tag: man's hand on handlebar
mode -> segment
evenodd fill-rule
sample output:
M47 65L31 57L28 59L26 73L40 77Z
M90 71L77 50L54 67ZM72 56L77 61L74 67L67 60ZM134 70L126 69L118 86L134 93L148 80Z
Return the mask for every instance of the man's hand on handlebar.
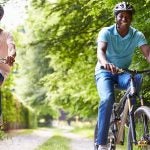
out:
M103 65L104 69L108 70L112 72L114 74L118 72L118 68L113 64L111 63L107 63Z

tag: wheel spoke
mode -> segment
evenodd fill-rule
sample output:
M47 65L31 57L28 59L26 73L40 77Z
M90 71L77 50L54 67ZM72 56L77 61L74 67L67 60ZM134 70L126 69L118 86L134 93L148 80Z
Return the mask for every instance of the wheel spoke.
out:
M140 149L145 150L149 150L150 148L150 121L149 116L150 114L146 112L149 112L150 110L148 107L142 107L138 109L135 114L135 119L136 131L136 135L137 145L134 145L132 142L132 138L131 133L129 133L128 138L129 149L137 150ZM131 129L132 128L128 129L131 130Z

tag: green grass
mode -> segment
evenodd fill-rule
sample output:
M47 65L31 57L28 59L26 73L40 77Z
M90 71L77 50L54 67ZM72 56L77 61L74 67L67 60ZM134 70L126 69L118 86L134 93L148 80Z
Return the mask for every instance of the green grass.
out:
M92 139L94 135L94 127L88 126L84 126L86 127L76 127L72 130L70 131L73 133L78 134L84 137L86 137Z
M8 136L12 136L23 135L30 134L36 129L17 129L15 130L11 130L8 132L7 133Z
M18 130L17 134L21 135L19 134L23 135L21 134L25 135L23 134L29 134L34 133L32 132L36 129L20 129L22 130Z
M36 149L37 150L69 150L70 149L69 145L70 147L70 140L69 139L59 135L55 135L53 136L47 141Z
M92 139L94 139L94 127L92 126L84 126L86 127L82 126L84 127L76 127L70 132L77 134L78 134L85 137ZM125 144L124 142L125 145L121 145L117 145L117 149L115 150L126 150L126 141L125 140Z
M81 136L88 137L86 138L94 139L94 130L96 128L92 125L84 125L86 126L82 125L84 126L74 126L76 127L72 130L71 131L72 133L79 134ZM125 141L124 145L117 145L117 146L116 150L126 150L126 143L127 145L126 141L126 137L125 136ZM126 134L127 136L127 133Z
M33 129L19 129L15 130L11 130L7 132L5 132L2 130L0 130L0 140L6 139L6 138L15 136L20 135L30 134L35 130Z
M95 124L97 123L93 122L80 122L76 123L72 123L72 125L73 129L69 131L75 134L77 134L81 136L82 137L86 137L92 139L93 139L94 135Z
M116 150L126 150L126 148L127 150L126 145L117 145L116 148Z
M4 131L0 130L0 140L4 140L2 139L6 138L6 133L5 135Z

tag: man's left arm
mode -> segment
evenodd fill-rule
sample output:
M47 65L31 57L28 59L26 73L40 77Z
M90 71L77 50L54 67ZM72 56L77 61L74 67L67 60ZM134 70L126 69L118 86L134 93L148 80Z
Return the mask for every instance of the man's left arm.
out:
M150 63L150 46L146 44L144 45L143 45L140 47L144 56L145 56L146 60Z

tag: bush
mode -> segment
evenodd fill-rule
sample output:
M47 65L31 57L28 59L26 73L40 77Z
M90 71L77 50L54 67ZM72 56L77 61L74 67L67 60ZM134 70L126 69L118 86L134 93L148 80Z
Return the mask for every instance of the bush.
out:
M3 91L2 92L2 111L4 126L4 130L6 131L12 129L30 128L36 128L37 126L37 118L36 114L33 109L32 109L28 106L23 103L24 102L18 101L20 100L11 93L11 92L5 90Z

